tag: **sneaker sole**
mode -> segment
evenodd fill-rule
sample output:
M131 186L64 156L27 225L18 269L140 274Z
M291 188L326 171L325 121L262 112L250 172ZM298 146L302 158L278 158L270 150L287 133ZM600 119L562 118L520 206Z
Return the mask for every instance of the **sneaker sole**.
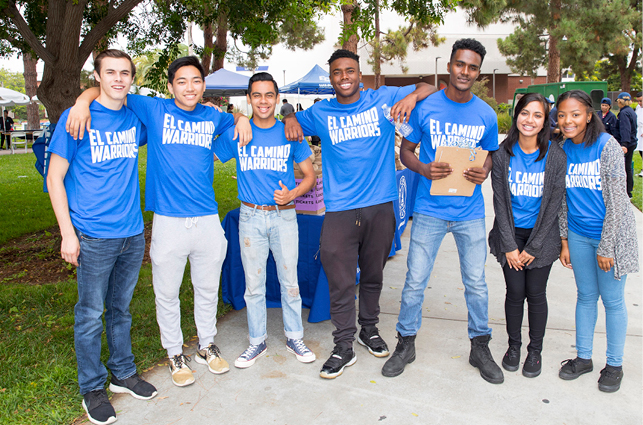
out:
M315 355L311 350L312 356L301 356L288 346L286 346L288 352L292 353L296 356L297 360L303 363L309 363L313 362L317 359Z
M505 370L513 372L517 371L519 369L519 365L513 366L509 365L503 361L502 364L502 366Z
M539 371L533 372L529 372L524 370L524 368L523 367L522 374L522 375L528 378L534 378L540 375L542 370L542 369L537 370Z
M104 425L113 423L117 421L117 418L114 416L112 416L105 421L99 421L93 418L89 413L86 405L84 399L82 402L82 406L85 411L90 422L91 422L97 425Z
M502 384L504 381L504 377L498 379L494 379L483 374L481 369L475 362L470 359L469 360L470 365L479 369L480 376L486 381L493 384Z
M576 379L582 375L593 371L593 367L591 368L575 374L572 374L562 373L562 371L559 371L559 378L563 379L564 380L572 380Z
M211 368L207 360L200 356L197 351L195 358L196 363L202 364L207 366L209 371L214 374L222 374L227 372L231 369L228 367L220 371L217 371Z
M339 376L343 373L345 367L352 366L357 360L356 354L350 361L341 368L338 372L334 373L329 373L322 371L320 373L320 377L326 379L333 379Z
M620 389L620 384L613 386L609 386L603 385L599 383L598 385L598 389L603 392L611 393L616 392Z
M367 348L370 353L374 356L380 358L381 358L389 356L390 352L387 350L380 353L378 353L372 350L367 344L363 342L359 336L357 338L357 342L361 345Z
M381 374L386 377L395 377L400 375L404 372L405 368L405 367L400 370L400 371L396 373L393 373L385 372L383 368ZM405 366L414 362L416 358L415 354L405 365Z
M144 396L137 394L133 391L126 387L121 386L111 383L110 382L109 389L112 393L122 393L129 394L135 398L141 400L149 400L156 396L158 391L154 391L150 396Z
M234 364L236 368L243 369L248 368L254 365L255 361L260 357L261 357L267 353L267 346L266 349L265 349L252 359L246 362L241 362L237 359Z

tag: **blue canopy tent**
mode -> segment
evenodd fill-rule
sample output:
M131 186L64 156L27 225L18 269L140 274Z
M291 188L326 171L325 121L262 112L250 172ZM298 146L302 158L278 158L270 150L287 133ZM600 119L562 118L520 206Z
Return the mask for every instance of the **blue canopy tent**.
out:
M323 69L319 65L315 65L305 76L298 80L284 86L280 89L280 93L301 94L310 94L331 95L335 93L331 85L328 72Z
M206 88L204 96L245 96L247 90L249 78L247 76L226 70L222 68L209 75L205 78Z

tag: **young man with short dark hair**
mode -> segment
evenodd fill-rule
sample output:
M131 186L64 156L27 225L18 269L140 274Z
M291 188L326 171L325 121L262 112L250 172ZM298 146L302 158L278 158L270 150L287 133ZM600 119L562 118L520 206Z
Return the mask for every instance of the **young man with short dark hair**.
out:
M424 296L439 248L446 233L452 232L458 249L465 298L468 310L468 335L471 341L470 364L478 368L482 377L490 383L502 383L504 379L502 372L494 361L488 346L491 336L491 330L488 325L488 293L484 270L487 252L484 201L480 186L488 176L492 166L492 158L489 153L482 168L470 168L464 172L464 177L476 185L473 196L437 196L430 193L432 182L446 177L453 172L450 164L436 161L435 155L437 146L453 146L471 149L481 148L490 152L498 149L498 134L497 117L493 109L471 92L471 88L480 74L480 69L486 52L484 46L473 38L455 41L447 68L450 78L448 87L417 105L411 116L412 133L403 140L400 155L401 160L407 167L421 175L413 215L413 223L407 263L408 267L397 326L398 342L395 352L382 368L382 375L392 377L401 374L407 364L416 360L415 339L421 325ZM419 160L414 153L420 143L420 155Z
M108 399L104 387L108 372L100 359L103 309L110 356L107 364L112 374L110 390L116 393L128 393L137 398L146 400L156 396L156 389L138 376L131 348L130 330L132 318L129 312L129 307L137 280L145 249L138 174L138 149L145 141L145 129L139 119L129 110L123 106L135 73L135 67L128 55L118 50L108 50L99 54L94 61L94 75L101 88L100 96L89 106L94 118L91 128L80 140L74 140L61 124L54 132L49 148L51 156L47 179L47 187L62 236L61 255L66 261L77 266L78 300L74 310L74 335L80 391L83 396L83 406L93 424L107 424L116 421L115 412ZM66 110L60 117L60 122L64 123L70 110Z
M10 142L11 134L4 134L4 132L8 132L13 130L14 121L9 115L9 111L4 109L4 113L2 118L0 118L0 131L3 134L0 134L0 149L2 149L5 139L7 143L7 149L10 149Z
M239 113L227 114L199 103L205 90L204 71L198 59L190 56L177 59L168 67L168 89L175 98L165 99L134 95L128 95L127 105L145 124L149 136L145 200L146 210L155 211L150 252L158 322L163 346L168 353L172 382L178 386L190 385L196 380L187 362L191 359L183 354L184 339L181 329L179 293L186 263L189 258L195 303L194 312L199 342L195 360L199 363L207 365L211 373L220 374L228 371L229 367L214 342L220 272L226 251L227 243L220 222L213 187L213 139L236 124L234 135L244 145L251 139L251 129L247 118ZM86 102L97 95L96 89L88 89L80 97L77 104L79 118L72 120L68 127L76 130L87 118Z
M395 127L385 117L384 106L392 106L391 116L407 120L416 102L434 92L435 88L424 83L403 87L386 87L360 92L359 58L355 53L339 49L329 58L330 80L337 98L318 102L306 110L286 117L286 137L290 140L301 139L305 136L316 135L320 137L323 155L324 198L326 211L320 242L321 261L329 282L331 320L336 329L333 333L335 348L319 373L322 378L332 379L342 374L345 367L354 364L357 359L352 346L356 329L355 284L357 267L360 267L358 323L362 326L357 341L376 357L387 357L389 351L376 326L379 321L379 302L383 281L383 269L391 249L396 223L393 201L398 199L395 173L394 140Z
M238 188L241 205L239 215L239 238L246 285L244 297L246 303L250 346L234 361L237 368L247 368L253 365L258 358L267 352L266 337L266 268L269 252L272 251L281 288L281 302L287 350L295 355L300 362L309 363L315 360L315 354L307 348L303 341L303 327L301 315L301 297L299 291L297 271L299 247L297 218L293 200L309 191L315 183L315 176L310 157L311 151L307 143L290 142L284 137L284 124L276 120L274 115L279 96L277 83L269 73L262 72L253 75L249 80L247 99L252 108L252 124L253 140L246 146L242 147L235 141L230 129L215 142L215 157L224 162L234 158L236 162ZM297 162L305 177L299 186L295 187L293 162Z
M284 117L294 112L295 112L295 110L293 106L289 103L287 99L283 99L283 105L281 106L279 114L283 117Z

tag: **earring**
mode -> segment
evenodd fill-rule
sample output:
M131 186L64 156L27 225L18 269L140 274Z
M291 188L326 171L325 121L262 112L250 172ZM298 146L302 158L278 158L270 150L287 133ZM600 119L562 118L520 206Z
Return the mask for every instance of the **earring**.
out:
M587 123L590 123L590 120L587 120Z

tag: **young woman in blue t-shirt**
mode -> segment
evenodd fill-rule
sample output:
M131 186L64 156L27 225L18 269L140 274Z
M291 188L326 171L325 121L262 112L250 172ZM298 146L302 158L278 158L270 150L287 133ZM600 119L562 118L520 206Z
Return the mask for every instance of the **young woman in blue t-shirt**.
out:
M594 112L590 97L581 90L572 90L561 95L557 101L559 126L565 137L563 148L567 156L566 179L566 196L560 220L560 231L562 242L560 261L566 267L573 268L577 289L576 320L576 341L577 357L563 362L559 373L560 379L571 380L593 370L592 355L594 329L597 321L597 304L599 295L605 308L607 347L607 365L600 373L598 384L599 390L607 392L618 391L623 376L622 362L627 325L627 312L624 300L624 287L627 274L638 271L638 252L635 220L626 190L626 175L623 163L623 152L617 141L610 135L606 133L600 119Z
M492 181L495 216L494 224L489 236L490 251L502 265L506 283L505 313L509 347L502 361L503 367L509 371L518 371L520 360L521 332L525 298L528 304L529 336L528 354L521 373L527 377L537 377L541 372L541 354L548 312L546 294L546 286L552 263L558 258L561 245L558 226L558 214L565 191L565 155L559 146L549 141L549 103L541 94L528 93L521 98L516 107L512 125L500 148L493 155Z

